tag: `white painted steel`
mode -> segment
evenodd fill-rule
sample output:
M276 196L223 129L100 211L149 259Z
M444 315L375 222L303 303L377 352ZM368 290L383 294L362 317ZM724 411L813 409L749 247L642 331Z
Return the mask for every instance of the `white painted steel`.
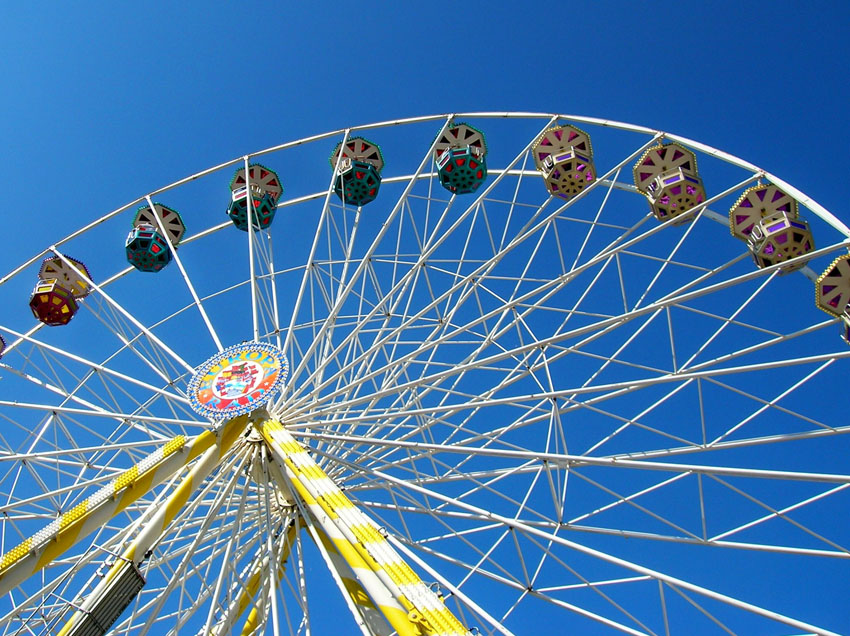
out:
M177 251L177 246L168 238L167 242L168 248L186 284L210 334L215 344L219 351L224 350L219 337L212 325L208 316L200 300L180 258ZM162 220L155 210L154 204L149 194L145 199L159 230L165 238L170 236L167 233Z
M845 628L821 609L845 600L850 531L834 521L848 513L850 476L839 459L850 451L844 388L850 350L837 336L838 324L813 308L811 280L850 243L847 224L786 182L740 158L677 135L608 120L555 114L491 112L435 115L343 128L238 157L165 186L99 217L0 276L1 331L9 343L0 367L0 553L56 519L176 433L192 435L212 426L189 409L186 385L192 369L223 347L246 339L277 343L291 360L292 379L271 408L335 483L373 519L423 580L434 579L463 623L486 634L527 633L531 625L570 631L638 634L840 632ZM341 591L340 557L322 547L296 550L281 573L275 570L287 524L308 524L298 541L317 534L284 483L269 477L261 440L242 437L163 533L142 566L149 583L115 628L118 634L223 632L248 626L263 633L322 634L324 602L351 615L350 632L386 633ZM99 580L94 569L134 538L178 485L185 471L150 492L0 599L0 634L54 632ZM794 196L814 230L817 251L799 258L803 273L781 276L777 266L758 271L726 226L728 208L744 188L766 179ZM627 176L637 156L661 139L694 149L709 199L683 219L659 225ZM173 254L177 267L142 276L112 255L135 208L156 196L180 209L193 231ZM247 239L196 202L224 189L232 170L260 157L278 172L286 190L269 231L254 231L250 206ZM569 202L548 196L528 150L541 132L554 123L574 123L591 135L599 177ZM93 291L67 329L44 329L26 315L26 297L39 259L68 250L90 266ZM487 135L489 177L475 194L454 197L440 187L431 155L440 131L457 120L470 122ZM364 133L380 145L387 160L378 199L357 210L337 199L326 158L336 143ZM334 575L316 577L327 561Z

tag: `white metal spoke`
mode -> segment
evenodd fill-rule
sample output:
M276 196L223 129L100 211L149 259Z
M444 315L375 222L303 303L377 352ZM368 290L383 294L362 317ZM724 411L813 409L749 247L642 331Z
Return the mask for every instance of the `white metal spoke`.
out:
M219 337L212 325L209 318L180 258L175 245L169 240L161 218L156 212L154 204L149 194L146 198L148 206L160 232L166 237L166 242L169 250L180 271L180 272L198 310L212 338L219 351L223 350Z
M619 122L558 114L484 112L417 117L339 129L244 154L176 181L102 215L0 274L5 350L0 353L0 586L8 563L38 559L26 543L43 527L58 528L82 504L165 444L217 436L232 450L191 494L177 485L206 460L181 452L181 468L59 554L54 554L0 599L0 633L56 633L81 602L95 603L102 574L130 542L148 540L146 523L183 501L138 565L148 581L110 630L116 634L317 634L331 629L383 636L419 619L389 571L344 558L364 545L361 530L412 568L431 601L460 621L451 630L502 636L557 625L556 631L630 634L840 632L850 533L840 522L850 504L850 475L840 459L850 453L844 385L850 351L837 333L844 323L812 306L812 288L823 270L850 247L850 226L786 181L728 153L680 136ZM134 210L164 196L178 204L223 199L232 170L249 170L253 160L280 171L282 194L272 226L261 229L249 194L246 235L225 217L209 219L191 204L183 208L192 234L168 248L172 267L143 275L116 254ZM274 344L286 354L291 375L281 391L231 437L220 422L196 415L188 388L198 366L238 341ZM747 243L729 235L729 212L746 188L774 185L795 200L817 248L764 268L753 264ZM631 172L661 144L679 143L695 154L706 193L697 205L660 223ZM47 327L29 314L26 295L44 257L92 268L80 274L90 290L70 326ZM364 138L380 144L387 161L375 200L358 206L336 192L342 152L328 174L327 157L334 145ZM554 126L575 126L593 138L572 196L555 195L557 148L539 171ZM482 146L453 148L482 162L481 182L466 193L446 187L451 173L434 153L440 139L465 131ZM345 544L328 540L335 531L316 511L336 515ZM282 423L276 439L258 421ZM248 264L232 261L246 239Z
M157 337L146 328L131 314L117 303L108 295L104 292L102 288L77 269L55 246L51 246L51 251L57 255L66 265L74 270L93 290L97 292L115 309L161 348L165 352L185 368L184 369L191 372L193 368L175 353Z
M707 589L624 560L532 527L522 523L487 511L415 485L402 482L385 473L379 475L391 483L395 483L413 491L425 494L429 497L478 514L486 518L490 518L508 527L520 530L527 534L557 543L582 553L622 567L638 574L647 576L660 581L757 614L802 630L828 634L833 633L783 615Z

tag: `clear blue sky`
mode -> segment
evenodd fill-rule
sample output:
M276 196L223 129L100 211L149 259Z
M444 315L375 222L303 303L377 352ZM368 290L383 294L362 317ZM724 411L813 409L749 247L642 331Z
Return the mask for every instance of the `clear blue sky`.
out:
M662 129L694 138L743 158L786 179L846 221L846 176L850 171L847 70L850 66L850 2L791 3L477 2L435 2L215 3L193 1L145 4L100 2L7 4L0 27L0 171L5 181L0 196L6 230L0 273L5 273L36 251L99 216L147 192L202 169L258 149L324 131L369 122L442 112L529 110L603 117Z
M572 5L498 2L453 3L333 2L324 4L253 2L236 5L200 2L150 3L145 10L123 3L36 3L5 8L0 41L0 167L7 183L3 199L7 212L22 191L38 191L41 211L56 210L45 233L56 239L100 212L201 168L282 141L349 125L428 113L476 110L534 110L599 116L661 128L710 143L785 177L828 208L840 211L845 193L832 179L847 173L848 27L850 4L843 2L790 3L663 3L602 2Z

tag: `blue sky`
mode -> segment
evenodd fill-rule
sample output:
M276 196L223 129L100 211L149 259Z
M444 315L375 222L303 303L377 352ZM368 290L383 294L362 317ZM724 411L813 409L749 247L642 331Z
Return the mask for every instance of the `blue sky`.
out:
M32 4L5 10L0 43L2 174L25 190L36 187L45 206L65 208L46 231L58 238L88 216L209 165L282 141L354 124L440 112L479 110L553 111L603 117L660 128L709 143L784 176L832 210L841 208L842 195L831 179L844 172L849 137L846 117L847 3L753 3L719 2L699 4L606 2L554 10L549 3L472 2L468 3L363 3L345 2L323 4L252 2L240 6L158 2L141 9L120 3ZM70 213L69 204L88 208Z
M850 4L843 2L749 4L722 1L683 7L682 3L633 3L624 1L580 4L487 2L371 3L150 3L142 9L131 3L46 3L6 7L0 29L0 172L6 179L0 198L7 230L0 272L5 273L38 250L101 215L149 191L210 166L271 145L346 126L426 114L466 111L547 111L601 117L658 128L705 142L778 174L846 221L845 176L850 170L850 127L847 119Z

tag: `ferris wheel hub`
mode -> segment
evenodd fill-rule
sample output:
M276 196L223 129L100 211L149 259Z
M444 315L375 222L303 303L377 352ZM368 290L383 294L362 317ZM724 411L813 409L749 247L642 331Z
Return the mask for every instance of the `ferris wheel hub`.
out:
M281 389L288 374L289 367L287 358L278 348L268 343L250 342L232 346L214 355L197 368L189 383L188 390L191 408L200 414L213 419L225 419L247 414L265 405L274 394Z

